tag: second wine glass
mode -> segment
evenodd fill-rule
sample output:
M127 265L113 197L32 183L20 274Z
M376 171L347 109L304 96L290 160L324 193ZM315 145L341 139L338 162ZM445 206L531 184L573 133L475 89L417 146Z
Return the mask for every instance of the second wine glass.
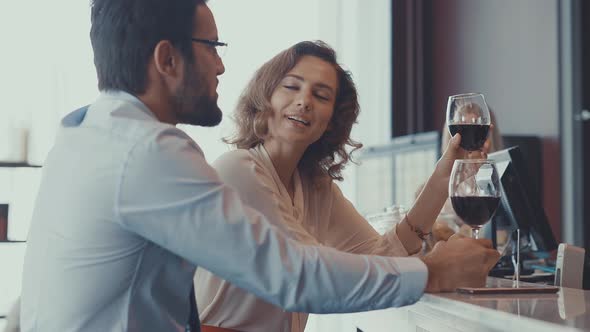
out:
M498 174L494 160L476 159L462 159L454 162L449 183L449 194L453 208L458 216L468 225L472 228L472 238L478 238L479 231L482 226L491 219L499 204L501 191Z
M476 93L467 93L451 96L449 97L447 107L447 122L449 131L452 137L457 133L461 133L461 147L468 151L472 151L481 150L487 138L491 122L489 109L482 94Z

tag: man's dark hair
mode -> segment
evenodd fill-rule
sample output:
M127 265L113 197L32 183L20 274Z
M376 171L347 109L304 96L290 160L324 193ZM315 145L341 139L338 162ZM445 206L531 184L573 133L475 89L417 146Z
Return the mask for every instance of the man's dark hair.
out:
M94 54L94 61L97 72L99 90L121 90L135 95L145 92L147 77L147 67L156 45L163 40L169 40L181 53L183 57L188 63L192 63L193 58L191 40L194 24L196 6L205 4L206 0L91 0L91 27L90 36Z

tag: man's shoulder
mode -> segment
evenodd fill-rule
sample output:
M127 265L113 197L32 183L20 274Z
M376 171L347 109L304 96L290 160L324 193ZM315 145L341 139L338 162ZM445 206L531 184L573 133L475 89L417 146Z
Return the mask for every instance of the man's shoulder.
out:
M122 143L126 143L136 150L141 149L146 149L152 152L162 150L178 148L190 146L202 154L200 147L194 141L190 136L180 129L173 125L159 121L152 115L127 103L115 104L113 108L109 110L107 118L99 120L99 125L106 127L112 139L118 140Z
M110 115L107 126L111 134L123 139L144 141L142 140L153 140L162 135L171 135L183 140L191 140L190 137L181 130L170 124L164 123L148 117L135 117L131 116L133 111L138 112L137 110L118 109L120 110L113 110Z
M171 166L175 163L182 161L193 165L198 159L199 164L206 163L202 149L190 136L180 129L173 126L157 126L146 128L141 135L135 135L129 143L128 157L137 160L142 160L147 163L153 162L166 163Z
M102 93L95 102L72 113L62 120L62 125L67 128L78 127L82 129L88 129L106 134L115 140L121 143L129 143L133 144L137 142L149 143L156 140L160 137L164 136L175 137L179 140L192 141L190 137L181 130L170 124L159 121L153 113L137 98L128 94L121 92ZM70 117L77 114L78 116Z

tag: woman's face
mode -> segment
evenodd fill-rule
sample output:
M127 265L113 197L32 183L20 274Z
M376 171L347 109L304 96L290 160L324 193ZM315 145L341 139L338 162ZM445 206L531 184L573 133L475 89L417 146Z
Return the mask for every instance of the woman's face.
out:
M287 73L275 89L270 100L273 112L268 121L269 137L264 141L278 140L282 143L293 144L300 144L306 147L318 140L328 127L333 113L338 85L337 72L332 64L313 56L302 56L292 70Z

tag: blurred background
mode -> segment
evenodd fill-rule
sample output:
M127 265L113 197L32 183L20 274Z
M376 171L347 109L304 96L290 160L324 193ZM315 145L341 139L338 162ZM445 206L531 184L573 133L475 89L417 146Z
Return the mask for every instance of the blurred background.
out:
M543 206L558 242L567 242L588 248L590 228L583 225L590 215L589 177L583 173L590 159L587 118L589 105L589 3L580 0L307 0L211 0L209 4L215 16L221 39L230 45L223 59L227 72L220 78L219 103L225 114L222 124L215 128L183 127L203 149L209 162L230 148L220 141L233 131L232 112L243 87L257 68L275 54L299 41L321 39L336 49L341 63L352 72L359 91L362 111L352 137L366 145L365 151L420 133L437 132L436 143L444 126L447 96L465 92L482 92L496 116L496 126L508 139L533 141L531 172L538 175ZM4 316L10 304L20 293L20 275L29 219L43 162L52 144L60 118L72 110L92 102L98 94L89 35L89 2L80 0L31 1L4 1L0 3L0 39L1 43L0 108L0 237L4 222L4 239L0 239L0 317ZM383 160L373 166L375 185L369 185L363 165L347 167L341 187L348 198L362 207L361 197L388 197L383 205L411 204L416 186L427 178L439 154L439 144L430 144L423 153L412 154L395 162ZM372 206L362 211L368 213L386 206Z

